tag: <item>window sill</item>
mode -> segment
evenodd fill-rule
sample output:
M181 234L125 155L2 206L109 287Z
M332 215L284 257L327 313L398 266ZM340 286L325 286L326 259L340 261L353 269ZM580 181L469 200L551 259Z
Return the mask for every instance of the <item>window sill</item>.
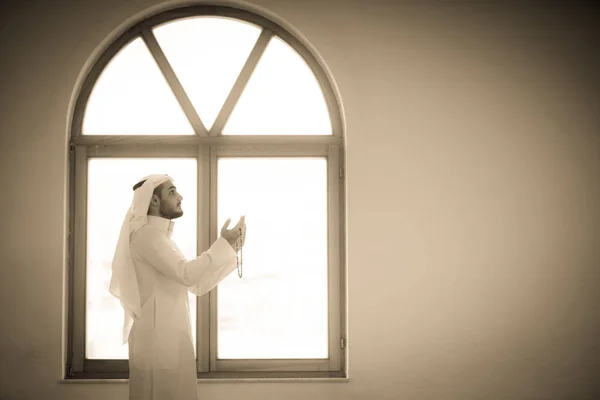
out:
M208 378L206 379L197 379L197 383L247 383L251 382L270 383L345 383L350 382L350 378ZM116 384L129 383L129 379L62 379L57 382L64 384Z

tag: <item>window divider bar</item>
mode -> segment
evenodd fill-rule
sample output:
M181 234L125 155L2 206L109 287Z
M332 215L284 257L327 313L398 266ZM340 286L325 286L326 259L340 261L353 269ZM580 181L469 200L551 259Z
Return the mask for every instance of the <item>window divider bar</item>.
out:
M240 371L222 371L218 372L212 372L199 374L198 378L200 381L205 380L217 379L221 380L234 379L250 380L263 379L269 380L272 379L277 380L278 383L282 383L286 379L290 379L297 383L296 380L302 381L309 380L322 380L327 381L333 378L338 378L347 379L346 374L342 371Z
M144 158L149 157L159 157L157 158L171 157L175 158L180 157L198 157L197 146L183 145L141 145L137 146L129 144L125 145L88 146L87 154L91 157L140 157Z
M218 115L209 132L209 136L215 136L220 135L225 125L240 97L249 80L265 50L268 45L270 40L273 35L272 31L264 27L245 63Z
M209 242L212 243L218 238L217 228L218 218L218 209L217 204L218 196L217 192L218 188L218 159L214 148L210 146L210 184L209 188L210 196ZM209 292L209 320L210 332L209 336L210 342L210 348L209 371L217 371L217 361L218 332L217 325L218 321L217 296L218 286Z
M73 312L71 326L73 335L71 369L74 373L83 371L85 354L85 345L86 331L85 327L86 311L86 253L87 231L87 154L85 146L76 146L75 151L75 179L74 183L75 197L74 210L75 208L74 221L74 258L71 266L73 270L73 293L71 299Z
M338 371L341 367L341 362L340 355L341 351L340 344L341 333L340 324L340 263L339 250L340 246L339 211L339 195L340 179L339 174L340 166L339 147L334 145L330 145L327 160L327 171L328 175L327 184L327 204L328 243L327 247L328 251L328 328L329 350L329 369Z
M349 339L348 335L347 318L347 306L348 302L347 295L346 251L347 245L346 216L346 200L345 196L346 190L346 171L345 154L343 146L339 146L339 166L344 169L344 177L340 180L338 198L337 200L340 207L338 211L340 236L340 244L338 249L339 259L339 293L340 333L344 340L345 344L344 348L341 352L340 359L340 370L347 372L348 370L347 356L348 352L348 343Z
M197 216L198 214L197 229L198 238L197 245L197 252L199 256L210 247L210 181L211 177L210 172L210 150L209 146L198 145L198 184L197 189L198 207ZM209 296L201 296L197 298L197 318L196 322L197 326L196 332L197 352L197 372L208 372L210 367L209 362L210 358L210 305Z
M216 154L221 157L327 157L328 153L328 145L315 144L313 145L226 145L213 147Z
M66 265L67 269L66 279L64 281L65 286L68 290L67 297L63 310L66 314L66 326L62 329L66 328L67 335L63 344L66 351L64 377L71 377L73 374L72 368L73 358L73 331L72 327L73 311L73 297L75 288L73 276L74 256L75 252L74 247L75 207L75 176L76 146L70 143L68 154L68 202L68 226L67 245L68 257Z
M208 133L206 129L184 89L158 43L156 38L150 29L143 29L140 34L151 53L173 92L186 115L196 134L206 136Z
M329 359L221 359L217 361L218 365L218 372L224 372L226 371L243 373L252 372L289 371L302 372L315 371L331 371Z
M195 135L81 135L83 136L72 137L70 142L74 145L97 146L101 147L106 146L159 146L163 145L170 146L184 145L191 146L199 144L208 145L295 145L319 145L342 144L342 138L328 135L230 135L211 137L207 137Z

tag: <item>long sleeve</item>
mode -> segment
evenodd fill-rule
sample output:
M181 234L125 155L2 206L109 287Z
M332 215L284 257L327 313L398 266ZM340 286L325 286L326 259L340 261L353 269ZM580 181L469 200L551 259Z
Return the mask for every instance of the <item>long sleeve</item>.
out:
M193 293L209 291L230 273L236 266L236 253L226 240L221 237L215 241L211 247L195 259L187 260L166 235L152 228L141 228L132 237L131 246L132 256L137 256L152 265L159 273L174 280L187 287Z
M211 248L221 252L220 247L227 247L229 252L233 253L233 257L228 259L220 268L214 268L211 272L206 274L195 284L188 287L188 291L198 296L202 296L210 291L215 287L234 270L236 269L237 265L236 253L225 239L221 238L216 241ZM223 249L224 253L227 250Z

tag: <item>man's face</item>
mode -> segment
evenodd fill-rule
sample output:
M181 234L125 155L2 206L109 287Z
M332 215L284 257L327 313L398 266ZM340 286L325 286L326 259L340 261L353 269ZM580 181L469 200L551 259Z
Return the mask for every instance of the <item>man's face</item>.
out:
M176 187L172 184L173 183L169 180L162 185L161 191L160 202L160 206L159 210L162 217L168 219L175 219L180 217L183 215L183 211L181 207L181 202L183 198L177 191Z

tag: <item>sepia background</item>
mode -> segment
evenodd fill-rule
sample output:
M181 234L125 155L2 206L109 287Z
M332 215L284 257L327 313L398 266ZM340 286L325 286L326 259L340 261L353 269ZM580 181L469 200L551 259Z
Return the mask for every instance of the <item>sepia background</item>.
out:
M593 30L599 19L594 8L577 5L544 5L475 1L330 1L258 0L251 2L230 2L271 18L302 39L328 69L343 104L346 143L347 277L348 299L348 382L274 382L198 383L203 399L418 399L592 399L600 397L600 204L600 154L599 35ZM73 106L78 88L95 58L123 27L179 2L95 0L63 1L3 1L0 13L0 134L2 237L0 248L0 399L127 399L126 383L62 383L65 359L67 244L67 145Z

